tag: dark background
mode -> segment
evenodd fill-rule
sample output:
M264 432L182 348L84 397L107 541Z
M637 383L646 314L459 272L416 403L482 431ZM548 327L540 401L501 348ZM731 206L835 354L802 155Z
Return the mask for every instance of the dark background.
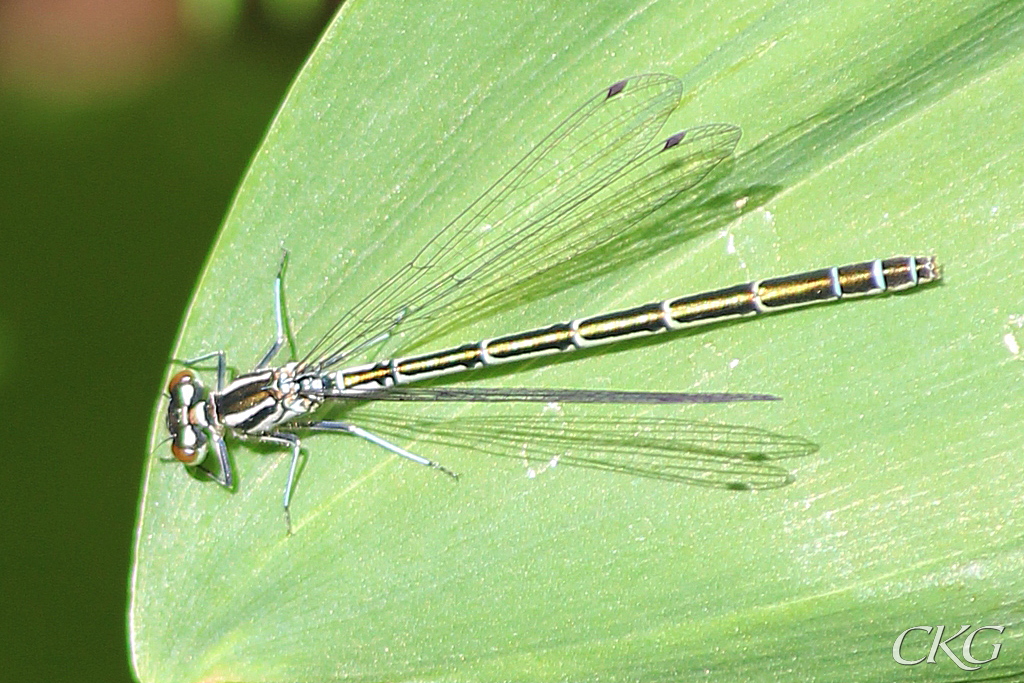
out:
M133 527L145 453L148 422L182 313L233 192L287 88L334 8L327 5L286 17L250 2L236 15L210 22L184 21L175 0L5 0L0 7L0 458L0 679L14 681L131 681L126 633L126 610Z

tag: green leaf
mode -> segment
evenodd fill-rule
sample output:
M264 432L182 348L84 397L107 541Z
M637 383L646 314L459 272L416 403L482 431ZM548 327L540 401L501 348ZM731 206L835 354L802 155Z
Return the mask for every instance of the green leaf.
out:
M675 73L688 89L666 131L716 120L739 124L745 133L732 166L714 180L715 202L670 214L657 234L638 235L610 270L584 263L587 281L444 335L438 346L773 275L903 253L939 255L944 283L903 295L808 309L561 361L484 375L488 385L773 393L783 402L607 413L704 419L802 436L821 446L817 453L785 462L796 483L769 491L739 493L569 468L551 468L530 479L523 465L415 437L401 445L460 472L458 485L352 437L311 435L293 506L294 535L287 537L280 505L289 456L231 439L239 489L233 495L164 461L163 399L155 405L150 462L141 500L131 591L130 634L134 667L141 681L514 680L960 680L968 676L940 651L935 663L900 667L891 654L898 633L918 625L1005 625L976 638L973 655L984 660L1001 641L1003 654L977 673L997 678L1019 671L1024 558L1022 423L1024 347L1024 150L1024 12L1019 3L818 2L576 3L466 2L455 12L431 3L375 3L347 2L299 76L244 179L184 322L177 358L223 348L238 371L249 370L267 348L273 331L271 287L282 245L290 251L286 301L301 352L580 103L615 80L648 70ZM458 406L410 406L409 425L428 415L461 416ZM926 656L932 637L915 631L902 652L908 660ZM472 414L501 415L512 408L486 405Z

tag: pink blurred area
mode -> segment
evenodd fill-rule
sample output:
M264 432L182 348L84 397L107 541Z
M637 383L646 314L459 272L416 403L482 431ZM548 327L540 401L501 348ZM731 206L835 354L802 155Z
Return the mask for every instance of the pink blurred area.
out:
M75 102L103 99L143 88L161 73L172 61L183 39L177 0L1 0L0 5L0 89L47 100Z

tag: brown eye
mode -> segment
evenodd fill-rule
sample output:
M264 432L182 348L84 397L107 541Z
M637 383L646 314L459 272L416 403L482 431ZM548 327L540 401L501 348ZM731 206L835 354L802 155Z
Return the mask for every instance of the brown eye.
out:
M172 443L171 450L174 458L186 465L194 464L199 453L194 449L190 448L182 448Z
M180 462L188 466L198 465L204 460L207 450L207 440L202 431L191 425L184 425L171 444L171 449L173 457Z
M191 384L194 380L194 374L189 370L182 370L173 376L170 380L168 386L168 392L172 394L174 393L176 388L181 384Z

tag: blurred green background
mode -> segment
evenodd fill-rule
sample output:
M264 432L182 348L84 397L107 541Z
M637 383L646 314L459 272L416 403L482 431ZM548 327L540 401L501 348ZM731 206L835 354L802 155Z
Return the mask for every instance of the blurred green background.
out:
M131 681L125 634L126 590L144 444L152 405L184 307L233 191L287 87L337 5L316 0L268 0L263 3L215 0L66 0L61 3L7 0L0 7L0 415L2 455L0 535L0 679L15 681Z

